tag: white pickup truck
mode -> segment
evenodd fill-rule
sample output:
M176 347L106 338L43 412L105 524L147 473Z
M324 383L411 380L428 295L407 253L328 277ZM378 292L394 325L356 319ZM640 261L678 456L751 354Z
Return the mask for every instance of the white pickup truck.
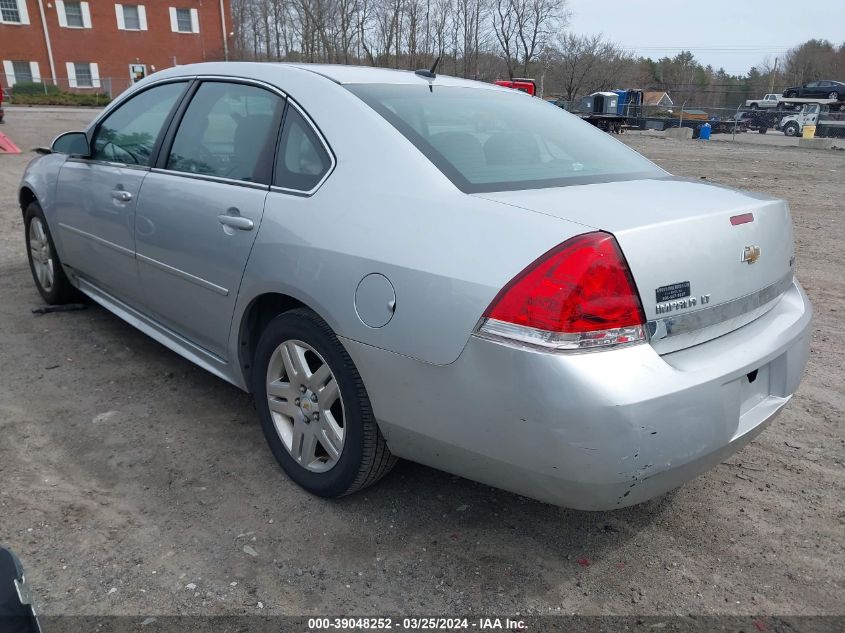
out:
M751 109L776 108L782 96L778 94L767 94L761 99L753 99L745 101L745 106Z

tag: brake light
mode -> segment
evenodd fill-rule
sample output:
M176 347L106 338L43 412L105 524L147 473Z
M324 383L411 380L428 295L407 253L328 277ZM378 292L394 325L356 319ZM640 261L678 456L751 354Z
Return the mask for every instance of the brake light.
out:
M612 347L645 341L645 319L641 303L629 269L614 237L604 231L577 236L557 246L530 265L503 288L485 312L476 334L482 337L547 350L580 350Z

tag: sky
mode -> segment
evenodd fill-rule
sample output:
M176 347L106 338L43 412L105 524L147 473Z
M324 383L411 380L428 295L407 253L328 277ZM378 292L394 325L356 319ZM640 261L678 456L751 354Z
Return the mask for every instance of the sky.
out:
M721 66L730 74L744 74L768 56L772 61L789 49L809 39L826 39L840 46L845 40L845 0L813 0L805 3L792 0L677 0L669 3L637 2L629 0L567 0L571 14L569 30L579 34L601 34L633 53L654 58L673 56L682 50L690 50L703 65L711 64L717 71Z

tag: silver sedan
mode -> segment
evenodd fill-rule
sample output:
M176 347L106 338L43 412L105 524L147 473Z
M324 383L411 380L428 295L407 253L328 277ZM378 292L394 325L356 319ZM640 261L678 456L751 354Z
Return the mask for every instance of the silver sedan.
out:
M798 386L808 355L811 307L795 276L790 210L782 200L671 176L635 152L563 110L516 91L432 74L339 66L214 63L176 67L153 75L125 92L84 131L63 134L27 168L19 192L34 282L47 303L71 302L80 292L184 357L254 395L268 445L287 475L313 494L334 497L358 491L385 476L399 456L551 503L585 509L617 508L652 498L700 474L749 442L783 409Z

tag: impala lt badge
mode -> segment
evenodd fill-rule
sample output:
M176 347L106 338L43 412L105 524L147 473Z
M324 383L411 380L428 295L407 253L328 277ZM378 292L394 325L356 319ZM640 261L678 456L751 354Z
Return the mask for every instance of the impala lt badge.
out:
M745 246L742 254L741 261L749 264L749 265L754 263L760 258L761 254L761 247L754 245Z

